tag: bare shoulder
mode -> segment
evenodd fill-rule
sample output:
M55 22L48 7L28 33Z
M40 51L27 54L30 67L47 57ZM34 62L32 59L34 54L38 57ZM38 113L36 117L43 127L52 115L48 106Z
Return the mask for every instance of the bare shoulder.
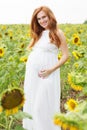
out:
M64 32L60 29L59 28L57 32L60 37L60 38L65 37Z
M66 40L64 33L61 29L58 29L57 33L58 31L58 35L61 41L64 40Z
M67 43L66 42L66 38L63 31L60 29L59 28L58 33L61 43L59 47L62 52L62 54L63 54L65 59L67 60L68 56L69 56Z

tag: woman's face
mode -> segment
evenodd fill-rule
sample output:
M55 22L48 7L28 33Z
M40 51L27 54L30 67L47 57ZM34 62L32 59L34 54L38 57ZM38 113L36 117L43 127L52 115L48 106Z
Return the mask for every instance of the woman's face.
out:
M44 11L40 11L37 15L37 20L40 25L41 26L46 29L48 28L49 19L45 12Z

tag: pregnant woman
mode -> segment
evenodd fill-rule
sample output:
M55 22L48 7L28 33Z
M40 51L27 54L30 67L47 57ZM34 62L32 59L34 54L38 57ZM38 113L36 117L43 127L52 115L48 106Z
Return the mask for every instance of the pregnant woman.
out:
M55 113L60 112L60 67L67 61L68 57L68 49L65 37L62 31L58 28L56 19L53 13L49 8L45 6L42 6L34 10L31 21L31 33L32 39L30 44L29 45L29 49L33 48L29 56L28 60L26 64L26 69L24 85L25 99L26 99L25 102L24 106L23 111L28 113L32 115L33 120L25 119L23 121L23 127L27 130L60 130L60 128L59 128L53 124L53 117ZM62 56L60 60L58 60L58 52L59 48L62 52Z

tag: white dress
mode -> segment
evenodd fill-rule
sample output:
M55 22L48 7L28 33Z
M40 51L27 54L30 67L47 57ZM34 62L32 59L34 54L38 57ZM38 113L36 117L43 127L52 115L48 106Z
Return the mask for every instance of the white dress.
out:
M38 41L33 48L33 50L30 54L28 60L26 64L26 70L24 86L25 98L25 103L23 109L23 111L28 113L33 116L33 120L27 119L23 119L23 128L25 128L27 130L60 130L60 128L53 123L53 118L56 113L60 112L60 70L58 69L45 78L44 79L39 77L38 74L41 70L45 69L49 69L54 66L58 63L58 49L55 44L50 43L49 34L49 30L44 30L41 37Z

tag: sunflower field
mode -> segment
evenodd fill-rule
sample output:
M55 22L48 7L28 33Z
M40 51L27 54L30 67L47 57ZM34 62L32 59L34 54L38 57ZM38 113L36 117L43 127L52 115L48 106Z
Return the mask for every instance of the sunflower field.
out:
M21 115L22 113L22 119L24 116L21 110L20 110L23 105L24 100L23 87L25 72L25 68L28 56L29 56L30 50L27 48L31 39L30 34L30 29L29 25L20 24L22 25L15 24L11 24L13 25L0 25L0 114L2 118L0 118L0 129L5 130L24 130L22 127L17 114ZM63 31L65 35L68 46L69 52L69 58L65 64L60 68L61 80L61 113L54 115L54 121L53 119L54 124L59 126L64 130L87 130L87 77L87 24L60 24L59 26ZM9 104L12 103L7 101L10 100L16 102L9 96L11 95L14 99L15 95L21 99L13 105ZM60 50L59 49L58 58L59 60L62 56L62 54ZM18 128L14 126L16 122L17 124L18 122ZM12 122L15 117L16 117L15 123L13 123ZM6 125L6 127L3 126ZM8 110L9 107L9 112Z

